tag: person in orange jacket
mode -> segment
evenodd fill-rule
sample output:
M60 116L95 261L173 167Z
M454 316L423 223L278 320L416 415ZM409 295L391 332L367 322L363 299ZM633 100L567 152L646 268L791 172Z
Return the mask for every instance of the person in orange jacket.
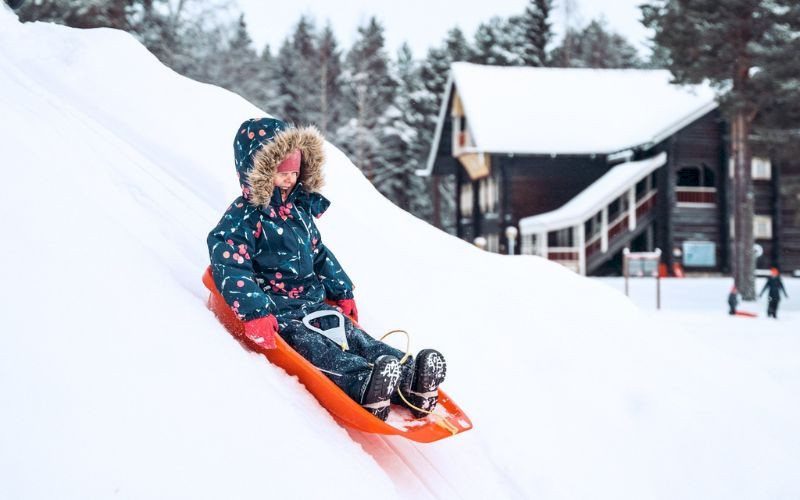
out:
M779 270L775 267L771 267L771 276L770 276L759 294L759 298L768 290L768 303L767 316L777 319L777 311L779 303L781 299L781 292L787 299L788 296L781 280Z

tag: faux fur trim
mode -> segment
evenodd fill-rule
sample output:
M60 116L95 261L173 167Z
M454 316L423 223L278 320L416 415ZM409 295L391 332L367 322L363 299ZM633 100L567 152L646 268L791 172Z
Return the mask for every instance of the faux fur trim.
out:
M296 149L301 149L302 157L299 179L306 191L311 192L319 191L325 183L322 168L324 160L323 145L325 140L317 128L311 126L301 128L292 128L280 132L270 141L257 150L253 155L253 166L247 175L247 181L250 187L250 196L249 200L253 205L262 206L269 205L274 189L274 184L273 180L278 166L289 153Z

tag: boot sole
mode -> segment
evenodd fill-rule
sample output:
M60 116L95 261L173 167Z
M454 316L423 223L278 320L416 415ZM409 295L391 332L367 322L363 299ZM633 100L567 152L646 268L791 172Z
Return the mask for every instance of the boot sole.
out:
M413 382L412 390L416 393L422 394L437 391L436 395L426 397L418 394L410 393L408 399L413 405L425 410L432 411L436 406L438 402L438 387L444 380L446 376L446 363L443 356L437 351L430 349L424 349L418 354L416 362L420 368L419 378ZM411 413L417 418L423 418L428 414L411 408Z
M400 378L400 369L399 360L393 356L380 356L376 361L373 375L362 401L370 401L361 405L368 411L380 419L385 421L390 411L390 399L396 388ZM380 405L378 408L368 407L368 405ZM375 380L376 375L381 377Z

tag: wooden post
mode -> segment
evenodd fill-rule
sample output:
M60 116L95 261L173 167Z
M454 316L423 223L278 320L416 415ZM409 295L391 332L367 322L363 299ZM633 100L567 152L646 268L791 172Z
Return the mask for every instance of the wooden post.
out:
M655 269L656 285L656 292L657 310L660 310L661 295L660 288L660 274L659 270L661 259L661 250L656 247L655 252L657 256Z
M628 284L629 277L629 273L628 258L629 250L627 247L623 249L623 267L624 281L625 295L629 297L629 282Z
M576 245L578 248L578 254L579 260L578 265L580 274L585 276L587 274L586 265L585 231L585 227L584 223L580 223L573 228L576 232Z
M636 206L635 185L628 190L628 227L629 231L635 230L636 226Z
M537 244L538 248L537 251L540 257L548 258L548 242L547 238L549 233L546 231L542 233L537 233Z
M608 250L608 207L607 205L603 207L601 214L601 252L606 253Z

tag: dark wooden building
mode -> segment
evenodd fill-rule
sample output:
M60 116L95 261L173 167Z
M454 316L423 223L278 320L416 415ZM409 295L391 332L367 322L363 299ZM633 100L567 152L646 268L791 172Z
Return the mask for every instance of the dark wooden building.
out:
M455 176L457 235L471 243L479 239L489 252L536 254L559 262L583 274L619 274L622 248L645 251L660 247L669 269L678 272L729 272L732 218L726 124L721 119L711 89L704 86L682 87L671 85L669 72L656 70L613 70L499 67L454 63L448 83L425 175ZM756 242L763 251L757 263L759 269L777 265L785 271L800 269L800 194L800 162L774 159L774 151L756 151L753 161Z

